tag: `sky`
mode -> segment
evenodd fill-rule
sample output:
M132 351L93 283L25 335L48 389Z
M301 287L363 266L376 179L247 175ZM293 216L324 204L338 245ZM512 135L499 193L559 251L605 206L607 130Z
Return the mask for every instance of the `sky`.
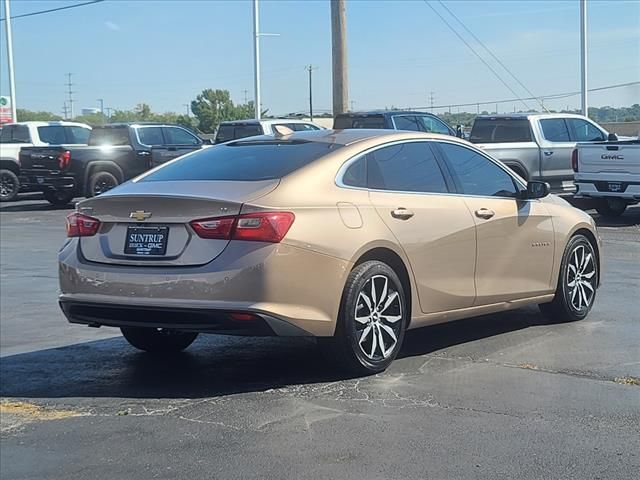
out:
M101 97L105 107L128 110L145 101L156 111L181 111L205 88L228 89L235 103L253 99L253 43L252 2L248 0L223 1L203 0L107 0L102 3L12 20L17 107L61 113L66 99L66 73L72 73L76 115L80 108L96 107ZM349 98L354 109L425 107L445 105L496 101L533 96L537 97L580 90L579 1L533 1L443 1L444 5L517 77L527 90L510 77L437 1L429 2L491 66L517 95L511 92L423 1L347 0L347 39L349 74ZM260 31L280 35L261 37L262 106L276 115L308 111L308 74L304 66L313 65L314 112L331 111L331 37L329 0L260 0ZM640 81L640 1L588 0L588 79L590 88ZM626 106L640 102L640 85L590 93L590 106ZM50 0L11 0L12 16L83 2ZM0 23L0 94L9 95L5 21ZM581 99L578 95L544 102L549 109L578 108ZM540 107L535 101L498 103L499 112ZM476 107L453 107L451 111L476 111ZM495 112L494 104L479 108Z

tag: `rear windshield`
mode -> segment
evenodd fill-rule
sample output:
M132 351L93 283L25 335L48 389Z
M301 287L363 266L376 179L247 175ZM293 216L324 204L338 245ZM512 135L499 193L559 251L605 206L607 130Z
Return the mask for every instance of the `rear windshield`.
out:
M470 136L470 141L474 143L492 143L515 142L528 142L532 141L532 136L529 121L528 119L492 118L477 118L473 125Z
M260 141L239 141L200 150L177 161L170 163L145 177L140 181L173 181L196 180L248 181L268 180L280 178L343 146L329 143L297 140L262 140Z
M383 116L352 116L336 117L334 121L334 129L355 129L359 128L364 129L381 129L385 128Z
M130 145L129 128L127 127L119 127L117 128L97 128L92 130L89 139L89 145L94 146L100 146L104 145L115 146Z
M220 125L216 137L215 143L219 143L255 136L262 135L263 131L261 126L256 124L250 125Z
M47 143L53 145L61 145L67 143L66 136L65 127L61 126L43 126L41 127L37 127L39 137L42 142Z

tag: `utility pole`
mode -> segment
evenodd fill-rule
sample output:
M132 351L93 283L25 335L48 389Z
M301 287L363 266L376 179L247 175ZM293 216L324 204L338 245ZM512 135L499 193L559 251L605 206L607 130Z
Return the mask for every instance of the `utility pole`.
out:
M308 72L309 84L309 104L310 120L313 121L313 104L312 83L312 71L318 68L314 67L310 64L305 68Z
M581 101L582 113L584 116L588 116L588 97L587 74L587 4L586 0L580 0L580 21L581 55Z
M107 120L110 120L111 116L111 113L114 109L110 107L106 107L105 109L107 112Z
M244 95L244 104L246 105L248 102L248 91L246 88L244 91L243 89Z
M354 104L355 106L355 102L356 101L352 100L350 102L351 110L349 111L353 111L351 112L355 111Z
M8 60L9 80L10 86L12 121L17 123L17 106L15 86L15 75L13 59L12 33L10 7L9 0L5 0L5 16L6 22L5 26L6 30L7 52Z
M333 100L333 115L347 112L348 98L348 75L347 58L346 35L346 13L345 0L331 0L331 19L332 41L332 78Z
M495 109L495 113L498 114L498 105L496 102Z
M100 99L97 99L97 100L100 104L100 111L104 116L104 101L101 97Z
M63 104L63 115L65 120L69 119L68 118L68 109L66 101Z
M188 104L183 104L183 105L186 109L186 113L187 117L190 117L190 105Z
M72 82L72 73L67 73L68 81L66 85L68 88L69 103L70 113L70 119L73 120L74 116L73 99Z
M430 109L433 110L434 102L434 93L432 90L430 93Z

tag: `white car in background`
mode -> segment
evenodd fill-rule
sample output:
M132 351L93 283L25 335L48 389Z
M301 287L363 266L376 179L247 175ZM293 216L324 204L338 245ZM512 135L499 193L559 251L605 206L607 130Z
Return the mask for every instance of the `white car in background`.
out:
M263 135L275 135L274 127L281 126L285 127L293 131L308 131L323 130L324 128L309 121L294 119L264 119L260 120L252 119L240 120L221 122L216 133L214 143L216 144L248 137Z
M82 123L59 121L30 121L5 124L0 132L0 201L10 201L15 199L20 189L19 175L20 171L19 154L22 147L44 147L52 145L70 146L87 145L91 126Z

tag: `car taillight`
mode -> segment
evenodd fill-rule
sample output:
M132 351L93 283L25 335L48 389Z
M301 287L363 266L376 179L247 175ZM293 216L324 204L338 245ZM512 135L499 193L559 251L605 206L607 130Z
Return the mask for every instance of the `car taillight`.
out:
M258 212L255 213L224 217L218 217L193 221L189 223L199 237L210 239L220 239L254 241L278 243L282 240L290 228L295 218L294 214L290 212Z
M71 158L70 151L66 150L67 151L62 152L58 157L59 168L62 170L67 169L65 168L69 165Z
M578 150L576 149L574 149L572 153L571 162L573 171L576 172L578 172Z
M70 214L66 218L66 225L67 237L83 237L94 236L97 232L100 226L100 221L95 218L75 212Z

